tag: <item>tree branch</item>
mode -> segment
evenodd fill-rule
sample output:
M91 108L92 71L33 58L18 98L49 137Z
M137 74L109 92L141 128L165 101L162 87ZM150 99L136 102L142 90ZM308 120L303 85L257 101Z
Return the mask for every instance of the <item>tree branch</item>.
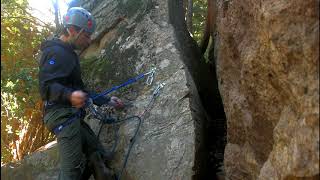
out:
M3 12L8 9L17 9L21 10L27 15L31 17L36 19L38 21L42 23L44 25L41 25L38 23L34 23L38 25L39 25L43 27L43 26L50 27L50 24L46 23L40 19L34 16L25 9L19 5L15 5L18 7L9 7L1 8L1 12ZM26 8L28 8L27 6Z
M24 17L20 16L22 17L16 16L9 16L1 18L1 22L2 21L5 19L22 19L27 20L31 22L36 25L38 25L42 27L49 27L51 26L47 24L43 25L39 24L40 23L35 20L31 19L27 17Z

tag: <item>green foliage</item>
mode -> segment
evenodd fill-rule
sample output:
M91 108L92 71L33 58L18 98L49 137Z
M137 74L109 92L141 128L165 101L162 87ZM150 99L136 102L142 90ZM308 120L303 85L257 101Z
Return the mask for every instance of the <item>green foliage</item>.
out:
M196 41L198 44L199 46L202 40L205 26L206 19L208 7L208 1L206 0L193 0L193 6L192 25L192 30L193 28L192 36ZM208 48L207 50L204 54L204 57L207 63L209 63L209 53ZM212 37L210 37L208 45L208 47L210 47L212 42ZM187 3L185 0L184 3Z
M38 71L37 55L41 41L52 32L51 26L41 22L30 14L27 0L1 0L1 90L1 164L15 160L19 160L29 153L35 150L52 139L52 135L42 127L42 103L39 96L37 75Z
M203 30L205 25L205 21L207 12L207 0L193 0L193 14L192 18L193 30L193 38L198 42L196 43L200 44L202 36L203 36Z

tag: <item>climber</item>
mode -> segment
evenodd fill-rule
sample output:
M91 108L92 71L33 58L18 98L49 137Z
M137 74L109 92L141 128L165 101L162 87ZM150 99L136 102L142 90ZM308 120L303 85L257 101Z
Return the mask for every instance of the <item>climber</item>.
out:
M90 36L94 32L96 24L93 16L85 9L78 7L74 7L69 9L63 19L63 29L59 38L55 38L42 43L41 48L42 53L40 61L39 83L41 99L45 102L44 111L44 123L48 129L56 135L58 144L58 149L60 157L60 168L59 179L77 180L82 179L87 179L93 174L96 180L102 180L114 179L114 175L109 167L105 165L109 157L102 145L89 126L83 119L85 115L84 107L88 97L96 96L85 89L81 76L78 54L76 54L76 50L82 50L88 47L91 41ZM123 104L121 100L114 96L110 97L102 96L93 100L93 103L99 106L107 104L115 108L122 108Z

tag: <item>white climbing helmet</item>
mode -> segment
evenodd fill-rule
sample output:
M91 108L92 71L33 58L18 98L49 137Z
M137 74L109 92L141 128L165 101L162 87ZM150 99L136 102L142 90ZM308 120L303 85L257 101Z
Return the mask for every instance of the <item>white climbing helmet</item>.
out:
M68 25L73 25L78 27L91 34L93 33L96 27L96 23L93 17L90 12L89 12L85 9L81 7L73 7L68 10L68 11L63 17L63 25L64 27L68 27Z

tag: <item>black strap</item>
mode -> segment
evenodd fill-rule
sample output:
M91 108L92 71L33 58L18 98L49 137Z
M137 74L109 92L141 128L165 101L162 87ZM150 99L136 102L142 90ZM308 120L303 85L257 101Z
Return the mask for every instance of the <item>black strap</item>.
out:
M54 128L53 128L52 132L53 131L55 135L59 135L57 134L60 133L64 127L68 126L69 125L75 120L78 118L80 118L81 114L80 112L82 111L79 111L72 116L66 121L59 125Z

